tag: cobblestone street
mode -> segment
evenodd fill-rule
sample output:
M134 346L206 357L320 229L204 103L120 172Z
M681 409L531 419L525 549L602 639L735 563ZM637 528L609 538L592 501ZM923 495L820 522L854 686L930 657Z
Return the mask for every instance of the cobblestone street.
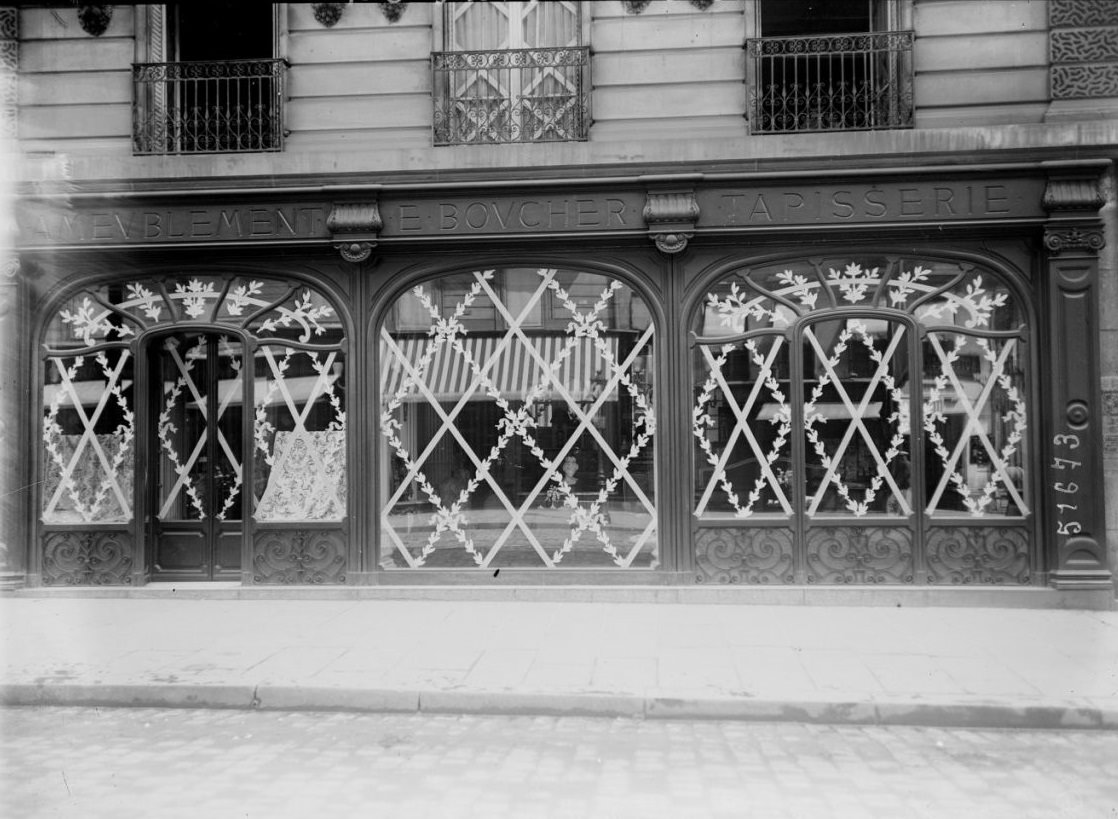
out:
M502 717L138 709L14 708L2 710L0 813L7 817L268 817L353 817L381 812L390 817L828 817L1107 817L1118 817L1118 734L1112 732L1024 731L539 717Z

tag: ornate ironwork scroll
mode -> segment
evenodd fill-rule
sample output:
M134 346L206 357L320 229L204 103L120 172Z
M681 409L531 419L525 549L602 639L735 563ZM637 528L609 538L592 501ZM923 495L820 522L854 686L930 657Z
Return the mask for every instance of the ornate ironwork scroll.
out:
M752 72L751 111L751 129L753 133L777 133L834 130L853 130L907 128L913 124L912 65L913 31L750 39L746 46Z
M343 533L335 530L279 529L267 529L256 533L253 545L253 581L258 584L307 584L311 585L342 584L346 583L346 545Z
M277 151L283 149L283 109L286 62L281 59L205 62L143 63L133 65L133 150L135 154L164 154Z
M587 140L589 130L589 47L562 47L481 51L449 51L432 53L434 100L434 145Z
M807 579L809 583L842 584L910 584L914 582L914 572L911 530L898 527L857 527L835 526L809 529L806 542Z
M701 582L758 584L789 584L793 582L793 530L784 528L761 528L701 528L695 540L698 569L697 580Z
M928 583L963 584L1028 584L1031 580L1028 531L1023 529L1000 527L931 527L926 535L925 550L928 567Z
M43 552L42 582L46 585L125 585L132 583L133 547L131 535L124 531L107 532L73 531L49 531L43 538Z

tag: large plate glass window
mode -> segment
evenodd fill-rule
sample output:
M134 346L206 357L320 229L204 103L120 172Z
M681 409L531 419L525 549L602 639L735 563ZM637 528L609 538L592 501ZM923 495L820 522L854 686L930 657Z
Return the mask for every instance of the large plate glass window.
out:
M603 275L571 269L506 268L478 270L417 285L396 299L379 334L381 458L381 565L402 568L454 568L655 567L659 564L654 483L654 327L643 298L627 284Z
M44 583L126 582L124 571L141 563L132 552L135 519L142 520L152 577L191 580L240 577L246 524L253 538L254 570L263 582L340 582L344 576L346 493L345 337L337 311L317 288L282 279L196 275L121 282L81 290L60 307L46 328L43 397L41 518L44 525ZM112 535L93 542L78 530L110 526ZM113 561L123 568L108 574L101 568ZM137 470L148 478L137 493ZM148 462L137 464L137 453L147 450ZM146 432L145 446L137 446L137 435Z
M1029 330L1024 305L1005 279L982 268L913 258L867 256L859 258L821 258L751 268L713 285L693 322L695 477L694 514L699 521L751 520L755 525L732 545L727 532L700 534L700 563L707 562L711 576L753 582L988 582L1029 582L1033 474L1029 446ZM715 567L730 552L741 565Z

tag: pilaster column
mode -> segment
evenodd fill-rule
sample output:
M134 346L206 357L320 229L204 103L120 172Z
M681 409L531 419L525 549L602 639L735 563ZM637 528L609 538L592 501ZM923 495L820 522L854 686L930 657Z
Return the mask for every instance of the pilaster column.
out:
M13 249L17 238L14 231L14 193L12 176L18 166L16 159L18 54L18 8L0 7L0 227L0 376L0 588L19 586L25 582L26 566L26 487L28 478L24 425L26 398L25 368L22 364L26 317L21 309L19 261Z
M1103 205L1098 168L1066 167L1053 163L1043 204L1049 215L1043 241L1048 252L1045 273L1049 333L1041 392L1047 396L1048 423L1044 427L1044 533L1051 584L1060 589L1110 588L1111 582L1105 539L1102 425L1099 385L1099 287L1098 254L1105 242L1098 210Z

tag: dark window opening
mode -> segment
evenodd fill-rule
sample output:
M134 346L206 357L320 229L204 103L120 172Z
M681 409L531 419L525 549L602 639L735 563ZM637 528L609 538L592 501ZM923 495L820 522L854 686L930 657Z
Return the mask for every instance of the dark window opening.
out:
M274 58L273 11L271 7L230 3L205 2L166 6L165 28L153 33L160 47L152 49L169 61L134 65L135 100L134 147L137 154L155 154L272 151L282 149L283 61Z
M898 0L765 0L760 7L760 36L747 44L753 78L751 114L753 133L774 133L829 130L854 130L911 127L911 67L912 31L897 31Z

